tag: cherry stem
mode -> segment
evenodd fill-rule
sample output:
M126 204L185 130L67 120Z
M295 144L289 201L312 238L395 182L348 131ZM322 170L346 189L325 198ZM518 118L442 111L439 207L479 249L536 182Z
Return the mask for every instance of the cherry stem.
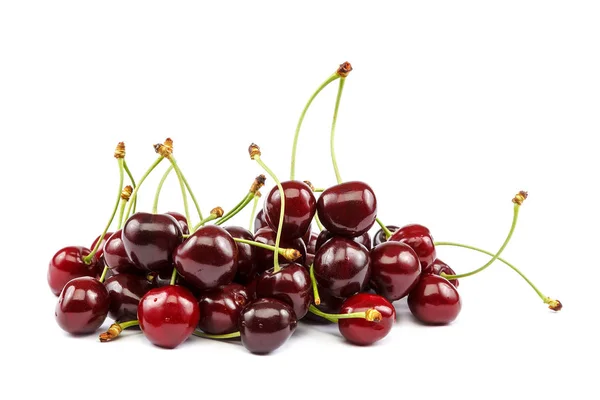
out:
M107 331L99 335L99 340L102 342L108 342L113 340L117 338L123 330L135 326L139 325L138 319L129 321L118 323L117 322L112 324Z
M512 269L524 279L537 294L542 300L545 304L549 304L551 306L556 306L559 301L546 296L515 266L504 259L498 256L497 260L500 261ZM490 256L494 255L493 253L473 246L451 242L434 242L435 246L452 246L464 248L476 251ZM448 279L449 276L443 273L442 276ZM549 307L553 310L555 308Z
M180 175L191 197L197 211L199 219L202 220L203 216L198 202L196 197L193 192L189 183L181 171L176 162L174 158L171 155L171 161L177 173L178 170ZM189 219L188 222L189 224Z
M345 82L346 77L341 77L338 89L335 106L332 124L331 129L330 140L330 144L331 158L338 185L343 182L341 177L337 163L335 152L335 143L334 145L335 131L339 107L342 94Z
M136 185L136 183L130 170L128 167L126 160L124 158L124 168L131 182L133 188L135 189ZM137 205L137 197L134 201L133 209L133 213L135 213Z
M164 158L163 156L159 156L143 175L139 182L135 187L130 199L125 216L125 220L128 220L131 213L132 206L136 201L138 192L143 183L148 176L160 163Z
M324 229L324 228L317 214L315 212L315 217L314 215L315 221L320 231L323 231Z
M210 213L208 217L199 222L196 226L193 227L192 232L194 232L207 223L218 218L220 218L220 215L216 213Z
M314 266L315 265L311 264L310 269L310 277L312 285L313 292L313 296L315 305L320 305L320 303L321 303L317 285L314 273Z
M244 198L244 199L217 222L216 223L217 225L221 225L227 221L232 218L240 212L251 202L254 197L254 194L249 192Z
M176 268L173 268L172 274L169 285L175 285L176 280L177 276L177 272Z
M191 224L191 221L187 196L186 185L182 174L180 170L174 157L171 154L168 159L173 167L178 178L180 185L180 189L181 189L185 215L187 220L188 224Z
M290 180L295 180L295 166L297 146L301 127L306 114L309 108L313 101L320 92L327 86L332 82L341 77L337 72L330 76L327 80L323 82L311 96L305 106L300 116L296 129L293 142L291 161Z
M240 332L238 331L232 333L216 335L204 333L204 332L197 330L196 329L193 333L194 336L211 339L222 340L228 339L237 338L241 336Z
M376 218L376 222L378 223L385 235L386 240L390 238L392 235L392 233L382 221L378 218Z
M174 168L171 164L167 170L166 170L158 184L154 199L154 201L152 211L153 214L157 214L158 206L159 199L162 188L167 178L173 169Z
M91 252L87 256L83 257L83 262L88 265L89 265L97 252L109 228L113 221L118 209L119 204L121 200L121 193L123 189L124 175L123 158L117 158L119 170L119 195L107 224L106 225L104 230L100 236L94 247ZM106 265L102 276L104 277L106 273L108 267ZM101 278L100 282L103 282L103 279Z
M260 196L255 194L254 197L252 209L250 216L249 229L247 229L251 232L252 232L253 224L255 219L256 211L258 204L258 203Z
M283 256L286 260L290 261L294 261L301 257L301 253L297 249L289 248L278 248L277 251L279 255ZM233 238L235 242L242 243L261 248L275 252L276 248L273 246L258 242L239 238Z
M377 322L381 321L382 317L381 313L375 309L372 308L366 311L350 313L342 314L331 314L323 312L314 306L309 304L309 311L312 313L328 320L331 322L336 323L341 319L365 319L371 322Z
M123 199L121 199L121 203L119 209L119 213L117 230L119 230L121 229L123 224L123 220L125 208L127 204L127 200Z

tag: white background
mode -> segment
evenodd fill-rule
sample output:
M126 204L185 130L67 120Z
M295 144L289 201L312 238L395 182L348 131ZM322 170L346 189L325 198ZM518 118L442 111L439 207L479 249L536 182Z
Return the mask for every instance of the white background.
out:
M0 134L2 138L2 317L1 364L9 370L1 378L4 391L19 390L16 399L40 390L45 396L107 398L119 395L140 398L289 398L490 398L594 398L598 351L597 247L599 236L598 148L600 92L600 14L597 2L552 1L288 2L156 2L6 1L0 7ZM175 140L175 154L206 212L218 204L226 208L241 199L259 169L246 155L252 140L263 148L263 158L283 179L288 177L291 141L296 121L310 93L346 59L354 65L342 99L337 135L337 155L343 179L369 181L378 196L380 217L389 224L424 223L438 240L460 241L495 251L510 227L513 195L522 188L529 191L513 241L504 253L548 295L559 298L566 306L560 314L551 313L519 277L500 263L480 275L460 281L463 312L452 326L431 328L415 324L402 301L398 306L398 324L387 338L373 347L361 348L345 344L336 331L302 325L286 345L270 356L252 356L240 345L192 339L172 352L153 347L138 333L101 345L95 336L74 339L61 331L54 321L55 298L46 285L47 264L54 252L66 245L90 245L110 214L117 183L117 168L112 153L117 141L126 141L128 162L137 178L156 157L151 146L169 136ZM315 101L307 116L299 145L297 176L324 187L336 183L329 159L328 136L336 90L333 84ZM438 254L456 270L466 272L486 261L486 257L444 247ZM160 210L182 209L175 179L168 181ZM149 209L158 174L140 192L142 208ZM235 221L247 226L248 210Z

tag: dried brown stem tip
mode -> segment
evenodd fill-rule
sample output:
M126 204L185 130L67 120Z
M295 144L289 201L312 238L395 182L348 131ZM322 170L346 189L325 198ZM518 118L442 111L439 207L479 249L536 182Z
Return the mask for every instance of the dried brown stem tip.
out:
M305 180L306 181L302 181L307 185L308 185L313 192L314 192L315 188L311 181Z
M169 159L173 152L173 143L172 139L168 138L163 142L165 143L161 144L155 144L154 147L155 151L160 155L165 158Z
M215 215L217 219L218 218L222 217L224 213L224 210L220 207L216 207L212 209L210 213L211 215Z
M117 323L111 325L107 331L99 335L99 338L101 342L107 342L117 338L122 331L122 329L119 324L115 324Z
M262 195L260 191L256 191L254 194L255 197L260 198Z
M254 160L254 159L256 155L261 156L261 152L259 146L254 143L253 143L249 146L248 151L251 159Z
M548 304L548 308L552 310L557 312L561 310L563 307L562 303L558 300L548 299L547 304Z
M265 175L261 174L255 178L249 190L250 193L254 193L254 194L263 187L266 181L266 179Z
M121 199L128 201L130 198L133 191L133 189L131 185L128 185L124 187L121 193Z
M125 158L125 146L124 142L119 142L114 152L114 157L118 159L121 158Z
M344 78L346 78L348 75L353 69L350 63L349 62L345 62L341 64L340 65L337 71L337 73L338 75Z
M520 206L528 196L528 193L525 191L521 191L512 199L513 203L517 204Z
M289 261L294 261L301 257L301 253L297 250L292 248L288 248L284 249L282 254L285 259Z
M374 309L370 309L366 311L366 319L367 321L376 322L380 322L382 318L382 316L380 312L378 310Z

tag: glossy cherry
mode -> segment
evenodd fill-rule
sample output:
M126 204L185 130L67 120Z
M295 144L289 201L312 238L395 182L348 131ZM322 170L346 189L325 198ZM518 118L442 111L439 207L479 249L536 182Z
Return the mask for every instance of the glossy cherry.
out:
M125 224L122 231L122 238L126 253L130 260L137 266L145 270L157 272L172 269L172 254L174 250L183 240L183 233L180 225L175 218L170 215L164 214L157 214L138 212L130 217Z
M339 319L338 324L340 332L349 342L359 345L370 345L384 338L391 330L395 321L396 315L395 309L391 303L381 296L367 293L359 293L347 299L341 307L340 314L347 314L355 312L364 312L373 309L378 310L382 318L378 321L370 321L361 318Z
M179 224L181 228L184 235L188 235L190 233L189 228L189 226L186 217L182 214L177 212L171 211L166 213L167 215L171 215Z
M197 327L204 332L209 334L218 335L232 333L238 331L238 322L241 311L249 301L248 295L244 286L234 283L223 286L206 291L199 297L200 319Z
M109 315L115 321L120 322L137 319L137 310L140 299L154 286L146 277L132 274L120 273L107 279L104 284L108 292L110 300Z
M437 258L433 263L422 271L422 275L429 274L441 275L441 273L448 275L456 275L455 271L445 263ZM453 284L456 288L460 285L458 279L453 279L448 281Z
M254 257L254 246L243 243L236 242L237 252L237 266L234 281L243 284L245 284L249 282L257 276L256 267ZM253 241L254 237L250 231L238 226L228 226L223 228L234 238L243 239Z
M336 236L332 233L324 229L319 234L315 243L315 254L327 241ZM367 248L367 250L371 250L371 241L370 236L367 232L359 236L351 238L356 242L361 244Z
M315 256L314 265L314 274L319 287L330 292L334 297L346 298L359 292L365 288L370 276L370 261L369 252L365 247L349 238L335 237L325 243L318 251Z
M412 247L419 257L421 263L422 269L424 269L433 263L436 258L436 252L434 244L434 241L428 228L417 224L411 224L400 228L390 237L389 241L397 241L405 243Z
M256 287L256 298L274 298L283 301L292 307L298 320L304 317L308 311L309 306L312 301L312 289L310 277L307 269L302 265L295 263L291 263L282 267L279 271L275 272L272 268L263 273L257 280Z
M437 275L429 274L431 275L423 275L415 287L408 296L408 305L411 312L418 320L426 324L435 325L439 325L448 324L456 319L461 309L461 303L458 291L447 279Z
M215 225L207 225L200 228L175 250L173 258L177 271L190 285L201 290L206 290L231 283L236 274L238 249L231 235L224 229Z
M92 250L79 246L70 246L61 249L54 255L49 263L47 278L48 283L53 293L58 296L67 283L73 279L85 276L94 277L99 277L101 273L100 266L95 255L88 266L82 259L90 254Z
M257 270L259 274L273 267L273 259L274 253L270 250L254 247L254 257ZM301 257L294 262L304 265L306 260L306 248L304 242L299 238L296 239L288 240L281 240L280 248L292 248L297 250L301 253ZM273 246L275 245L276 233L271 229L267 227L259 230L254 237L254 241ZM282 264L290 262L280 255L278 261Z
M198 323L200 316L198 302L190 291L180 285L172 285L153 289L143 295L138 307L138 318L141 330L151 343L164 348L174 348L185 341L194 331Z
M243 310L238 323L242 344L251 352L257 354L266 354L271 352L282 346L294 332L297 325L297 320L293 310L289 305L279 300L274 299L262 298L249 303Z
M103 255L104 251L104 247L106 242L110 236L114 233L112 232L107 232L104 237L101 244L100 244L96 253L95 254L96 258L101 259ZM93 242L90 248L90 249L94 249L101 236L100 234Z
M398 300L406 296L417 283L421 274L421 267L419 259L415 251L409 245L399 242L384 242L372 249L370 253L371 265L371 276L370 283L376 292L390 301Z
M281 182L285 197L285 215L281 235L283 239L290 240L303 237L309 228L316 211L316 200L311 189L306 183L294 180ZM276 231L278 226L281 208L281 200L278 187L274 186L265 199L263 208L266 221L270 228Z
M359 236L368 231L374 225L377 214L377 203L375 195L370 186L363 182L356 181L352 182L345 182L331 187L325 190L321 195L317 203L317 210L319 218L324 227L334 234L339 235L353 237Z
M262 208L257 214L254 221L254 233L255 233L259 230L265 227L268 227L268 224L265 218L265 214Z
M385 232L381 229L379 229L373 237L373 243L372 247L376 247L378 245L387 241L386 239ZM389 231L393 233L397 231L400 227L393 225L386 225L386 227Z
M111 271L116 274L127 273L140 274L146 272L146 271L132 263L126 253L122 238L122 230L118 230L110 236L106 242L104 249L104 261Z
M78 277L68 282L64 287L59 297L55 312L56 321L62 329L71 334L82 334L93 333L102 325L105 320L109 310L109 294L105 287L98 279L90 277Z

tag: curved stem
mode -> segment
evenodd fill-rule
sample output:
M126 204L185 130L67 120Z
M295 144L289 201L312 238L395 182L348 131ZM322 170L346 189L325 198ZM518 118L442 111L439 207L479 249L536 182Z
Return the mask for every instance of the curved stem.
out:
M328 320L331 322L337 323L341 319L351 319L356 318L365 319L372 322L376 322L380 321L382 317L380 312L374 309L370 309L366 311L343 314L330 314L323 312L314 306L309 304L309 312L319 316Z
M335 152L335 147L334 140L339 106L345 82L345 78L341 76L338 90L335 106L332 124L331 129L330 140L330 144L331 158L338 185L343 182L341 177L337 163Z
M121 199L121 203L119 211L118 223L117 230L120 230L122 227L123 223L124 211L127 204L127 200L123 199Z
M199 222L196 226L193 227L192 232L194 232L207 223L218 218L219 217L215 214L210 213L208 217Z
M378 218L376 218L376 221L380 226L385 235L386 240L390 238L392 234L392 233L382 221Z
M252 210L250 216L249 229L247 229L251 232L252 232L253 224L255 219L256 211L259 199L259 196L254 195L253 205Z
M315 212L315 221L320 231L323 231L324 229L324 228L317 214Z
M144 174L138 183L135 187L131 196L129 202L125 216L125 221L127 221L130 215L132 207L135 203L137 199L137 195L140 188L145 180L148 176L165 157L159 156Z
M159 199L162 188L167 178L173 169L174 168L171 164L167 170L166 170L158 184L155 195L153 204L152 211L153 214L157 214L158 204Z
M295 166L297 146L300 131L303 121L308 110L313 101L320 92L330 83L334 81L340 77L337 72L328 77L325 82L323 82L311 96L305 106L300 116L296 129L293 142L292 150L291 163L290 176L290 180L295 180Z
M124 160L124 168L131 182L132 187L135 189L136 185L136 183L131 172L125 159ZM137 205L137 199L138 198L134 199L133 212L134 213L135 213Z
M311 264L310 269L310 277L312 285L314 302L316 305L320 305L320 298L316 281L314 273L314 264Z
M188 202L185 182L182 175L180 170L174 157L171 155L169 159L174 169L179 181L182 194L182 197L184 205L184 210L187 221L191 226L191 221Z
M172 274L170 282L170 285L175 285L176 280L177 276L177 272L176 268L173 268Z
M194 336L211 339L215 339L220 340L236 338L240 337L241 335L239 331L227 334L216 335L208 334L198 330L195 330L193 333Z
M249 192L243 200L237 206L224 216L217 221L216 223L217 225L221 225L232 218L244 209L252 200L254 196L254 194Z
M127 321L119 323L117 322L112 324L107 331L99 335L100 342L107 342L113 340L118 337L123 330L133 326L139 326L139 320L130 320L132 321Z
M301 253L298 250L290 248L278 248L277 253L285 258L289 261L294 261L301 257ZM235 242L242 243L261 248L275 252L276 250L275 246L273 246L258 242L234 237L233 239Z
M174 167L178 170L188 191L197 211L199 219L202 220L203 216L198 202L193 192L189 183L177 165L176 163Z

